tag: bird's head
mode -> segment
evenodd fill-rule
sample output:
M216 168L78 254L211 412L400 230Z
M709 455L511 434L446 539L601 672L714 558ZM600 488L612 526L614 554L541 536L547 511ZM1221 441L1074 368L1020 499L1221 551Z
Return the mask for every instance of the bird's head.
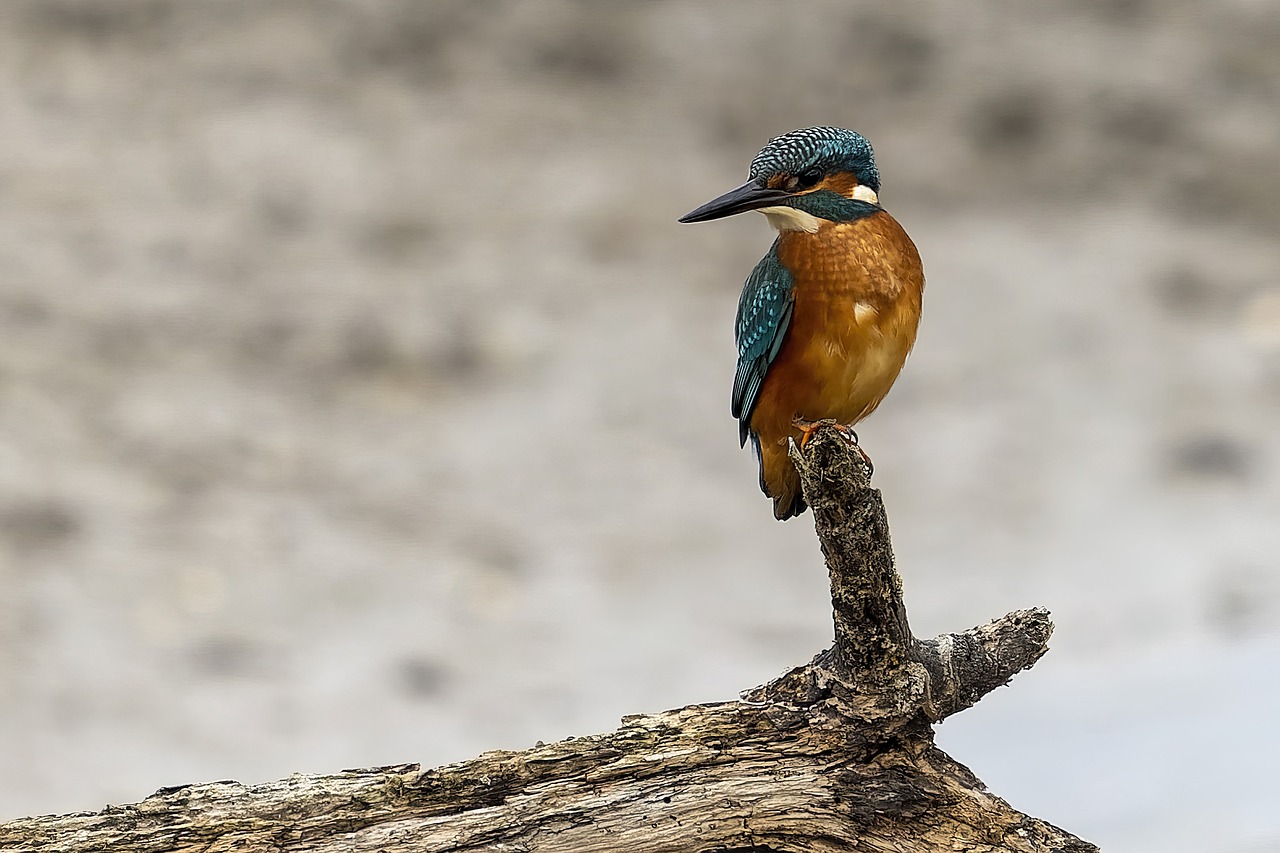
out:
M683 216L679 221L687 223L707 221L751 210L760 210L780 230L816 231L823 220L840 221L865 214L866 205L878 205L879 177L870 143L858 133L841 128L821 126L792 131L770 141L753 159L747 182Z

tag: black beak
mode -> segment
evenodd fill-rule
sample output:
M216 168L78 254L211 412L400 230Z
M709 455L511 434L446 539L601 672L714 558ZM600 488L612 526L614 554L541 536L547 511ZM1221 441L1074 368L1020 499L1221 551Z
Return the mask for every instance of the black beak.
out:
M791 198L791 194L781 190L769 188L757 180L751 180L699 207L679 219L680 223L691 223L707 221L725 217L739 213L780 204Z

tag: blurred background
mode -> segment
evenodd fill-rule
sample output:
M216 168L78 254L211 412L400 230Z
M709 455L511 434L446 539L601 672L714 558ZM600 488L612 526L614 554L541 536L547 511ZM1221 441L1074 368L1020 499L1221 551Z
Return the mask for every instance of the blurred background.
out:
M885 203L919 244L929 280L920 342L896 389L861 432L886 498L916 633L960 630L1021 606L1050 606L1058 626L1050 656L939 730L939 743L1014 805L1115 851L1280 851L1274 779L1280 744L1271 721L1280 683L1280 6L1255 0L1092 0L1076 3L481 2L477 0L10 0L0 10L0 819L139 800L161 786L417 761L427 765L614 728L621 715L728 698L806 660L830 641L829 598L810 517L775 524L728 411L734 309L742 280L773 239L762 216L680 227L675 217L742 181L751 157L771 135L822 122L859 129L877 146Z

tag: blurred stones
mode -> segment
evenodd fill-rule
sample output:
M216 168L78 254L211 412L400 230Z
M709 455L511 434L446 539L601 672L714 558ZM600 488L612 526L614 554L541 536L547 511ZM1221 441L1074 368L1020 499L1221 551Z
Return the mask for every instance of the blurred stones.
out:
M612 82L622 77L629 64L629 46L622 30L611 27L607 33L592 32L585 26L573 26L547 34L542 41L532 47L532 63L537 70L548 75L569 77L595 84ZM605 20L616 19L615 15L606 15Z
M1179 266L1154 278L1155 299L1170 314L1183 318L1194 318L1201 317L1208 312L1221 307L1221 293L1200 271L1187 266Z
M1207 323L1230 331L1252 350L1270 353L1280 350L1280 290L1272 286L1265 286L1250 293L1257 285L1248 279L1242 281L1213 278L1192 266L1179 266L1152 277L1154 299L1168 314L1196 330L1204 330Z
M161 323L152 322L148 323L146 318L132 316L119 312L114 316L94 324L82 332L84 338L83 343L93 358L103 364L131 368L149 362L158 363L162 353L171 352L174 344L174 330Z
M464 382L478 379L488 364L487 354L482 347L473 322L464 316L451 321L439 334L424 340L425 350L422 356L422 362L434 378L448 382Z
M430 248L438 234L438 227L422 214L405 212L400 214L390 214L384 215L367 224L360 236L360 245L368 254L382 262L397 265L417 260L423 250Z
M236 358L248 368L258 371L268 367L277 367L288 358L290 353L296 346L302 331L297 319L283 315L258 317L240 330L239 339L235 348Z
M1104 21L1126 27L1135 27L1144 23L1148 20L1155 4L1150 0L1086 0L1079 5L1091 12Z
M395 669L395 683L402 692L415 699L427 699L434 698L446 693L453 676L447 665L436 659L424 656L407 656L399 661Z
M642 233L643 224L629 209L623 208L602 212L587 219L575 229L585 251L595 260L602 263L616 263L636 260L642 257L645 249L638 235Z
M384 322L374 315L366 315L353 318L346 323L340 334L337 367L342 372L363 375L370 375L387 372L402 361L403 357Z
M449 387L459 388L501 381L526 375L528 370L541 361L554 342L554 331L538 313L511 305L482 318L461 312L409 330L399 327L394 316L359 315L348 320L339 334L333 369L336 376L370 382L387 381L397 385L417 386L422 392Z
M1170 449L1167 456L1167 469L1175 476L1204 480L1214 480L1236 482L1243 481L1250 475L1253 462L1252 454L1240 441L1228 435L1207 433L1185 437Z
M417 83L441 83L454 78L466 62L465 45L487 33L489 37L508 41L506 49L487 54L487 61L507 71L527 71L593 85L616 82L638 63L634 19L649 13L644 7L609 6L583 2L541 3L536 8L474 0L435 0L429 3L401 1L363 6L351 3L341 8L349 35L342 49L342 64L352 72L401 75Z
M1098 111L1098 128L1101 134L1113 143L1130 147L1138 154L1148 157L1152 149L1178 146L1182 141L1180 116L1175 105L1147 96L1119 95L1109 92L1107 97L1103 98Z
M81 531L81 520L71 507L59 501L48 499L32 499L25 501L18 500L0 508L0 539L16 551L22 553L45 551L67 543Z
M859 84L870 90L896 96L908 96L920 91L935 80L942 51L934 36L916 22L898 19L884 7L864 6L858 8L859 14L843 31L845 44L841 54L856 61Z
M442 83L452 77L456 66L453 57L454 49L467 42L494 12L494 4L485 0L434 0L424 3L413 0L393 0L389 3L368 5L341 4L330 11L345 19L342 25L347 35L340 49L340 64L348 73L402 76L415 84Z
M1276 582L1280 576L1275 569L1247 566L1236 566L1223 569L1210 578L1204 596L1205 617L1211 626L1229 637L1238 638L1274 630L1277 622L1277 599L1280 595L1280 585Z
M190 647L187 654L187 662L192 670L202 675L223 678L254 675L262 671L264 660L260 649L244 637L230 636L214 636L200 640Z
M1211 76L1221 90L1239 96L1243 94L1273 101L1280 95L1280 51L1276 48L1280 40L1280 21L1271 9L1272 14L1260 15L1247 26L1235 30L1231 36L1231 49L1216 52L1213 58L1213 71Z
M11 4L20 8L27 25L44 34L79 40L91 44L100 44L112 40L135 42L156 36L158 30L171 20L176 4L170 0L120 0L103 4L100 0L29 0Z
M970 118L969 130L980 154L1005 156L1010 155L1027 156L1040 145L1048 130L1050 113L1046 93L1028 89L1016 89L987 98L976 105Z
M18 294L0 296L0 322L6 326L20 327L37 327L45 325L52 317L50 306L36 294Z
M505 622L517 616L517 607L522 602L530 581L528 574L528 556L522 551L514 533L498 528L486 531L475 529L460 537L457 545L462 557L452 593L456 608L483 622L492 624Z
M305 195L300 190L277 187L262 192L257 201L257 216L267 237L277 239L293 237L305 233L311 224L311 211Z
M341 333L335 368L340 375L369 380L385 379L397 382L415 382L434 385L462 382L478 379L486 366L486 359L469 322L461 318L445 325L436 327L412 340L400 333L384 319L371 314L357 317L347 322Z

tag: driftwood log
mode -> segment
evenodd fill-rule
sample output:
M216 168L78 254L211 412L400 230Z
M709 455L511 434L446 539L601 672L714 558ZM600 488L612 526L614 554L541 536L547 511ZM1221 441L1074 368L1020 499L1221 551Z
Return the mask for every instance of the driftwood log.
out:
M932 724L968 707L1043 656L1053 626L1045 609L1021 610L969 631L918 641L910 633L882 502L860 452L837 430L823 427L796 458L830 575L835 622L835 644L808 663L733 700L626 718L615 732L536 746L523 752L490 752L466 762L425 770L414 764L290 778L257 786L223 782L162 789L140 803L90 813L26 818L0 824L0 851L387 851L447 853L470 851L691 851L698 853L765 853L769 851L1096 851L1095 846L1012 808L934 744Z

